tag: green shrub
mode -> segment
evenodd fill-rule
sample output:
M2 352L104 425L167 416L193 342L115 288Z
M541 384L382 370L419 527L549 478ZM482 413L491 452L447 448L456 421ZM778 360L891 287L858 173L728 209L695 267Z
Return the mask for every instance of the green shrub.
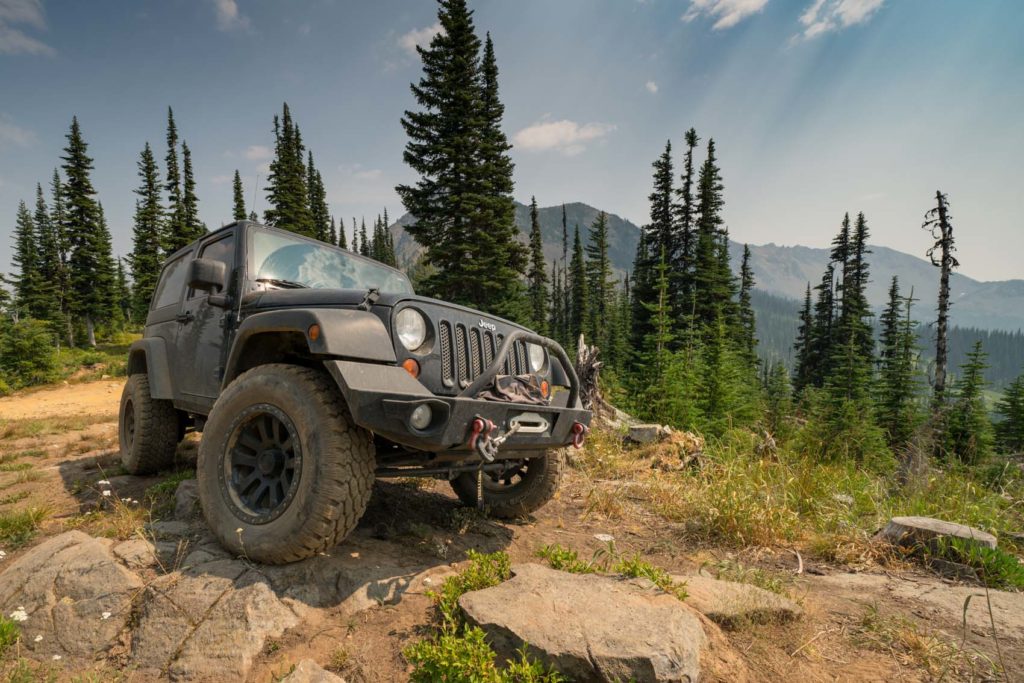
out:
M576 551L554 544L543 547L537 552L537 556L547 561L553 569L580 574L592 574L602 572L609 572L633 578L646 578L663 590L683 600L687 597L684 583L676 583L668 573L644 560L636 553L631 556L622 556L616 550L613 542L609 542L607 547L598 550L590 561L580 560Z
M52 332L47 323L26 318L11 326L0 338L0 370L9 384L15 388L50 382L58 378L58 360Z
M571 573L584 574L596 573L602 569L593 561L586 561L579 559L578 554L575 550L565 548L557 544L542 547L537 553L538 557L545 560L551 568Z
M511 578L510 561L508 554L500 551L486 554L471 550L467 553L471 564L457 575L445 579L439 591L428 593L434 600L442 619L444 628L454 630L463 622L457 600L465 593L494 586Z
M981 581L991 588L1024 589L1024 564L1014 555L998 548L990 548L956 538L939 538L931 551L940 558L966 565L976 570Z
M460 634L442 633L437 639L421 641L406 648L404 655L415 667L409 679L415 683L436 683L440 681L447 683L559 683L568 680L560 674L529 658L525 647L519 650L518 659L508 661L505 669L499 669L495 663L495 654L486 641L485 635L482 629L465 627Z
M48 510L44 508L34 507L28 509L8 512L0 514L0 541L12 547L16 547L25 544L35 536L43 519L47 516Z
M14 645L20 637L20 629L14 621L4 616L0 615L0 656L4 655L10 647Z

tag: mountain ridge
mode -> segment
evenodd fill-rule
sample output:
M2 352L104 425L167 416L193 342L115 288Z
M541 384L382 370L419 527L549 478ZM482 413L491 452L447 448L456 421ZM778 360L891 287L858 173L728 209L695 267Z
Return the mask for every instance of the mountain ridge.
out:
M951 276L952 307L951 314L952 324L962 327L1010 331L1024 329L1024 279L983 282L955 272ZM829 257L829 249L799 245L784 246L771 243L750 246L756 289L772 295L792 299L798 307L809 282L812 287L819 282ZM913 287L916 309L915 318L929 320L923 311L933 311L938 289L938 270L923 258L880 245L870 245L869 261L871 278L867 291L869 302L878 311L885 305L892 275L899 275L902 294L907 295ZM641 229L629 220L608 211L610 256L614 270L621 277L631 270ZM562 258L562 205L538 208L545 256L549 264ZM418 259L423 250L406 231L405 226L415 222L408 212L389 227L394 237L399 263L407 265ZM581 202L565 203L568 228L568 245L571 253L575 226L579 225L581 240L586 243L589 227L601 210ZM529 206L516 202L515 217L521 241L526 242L530 224ZM738 272L743 245L730 240L730 254L733 270Z

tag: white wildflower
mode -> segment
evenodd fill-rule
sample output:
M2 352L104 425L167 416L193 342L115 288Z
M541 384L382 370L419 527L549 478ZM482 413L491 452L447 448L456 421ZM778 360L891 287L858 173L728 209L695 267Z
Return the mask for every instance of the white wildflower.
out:
M36 642L37 643L42 641L43 639L43 635L39 634L34 638L34 642Z
M61 660L62 659L61 655L57 654L56 654L51 658L55 661Z
M113 493L109 490L105 490L101 492L104 497L110 497L112 494Z
M97 481L97 485L102 486L108 486L110 485L110 481L105 479Z
M110 618L111 614L112 613L108 611L104 611L101 615L101 619L106 620Z
M2 550L0 550L0 559L4 559L6 556L6 552Z
M24 607L20 606L9 615L12 620L18 622L23 622L28 620L28 615Z
M240 527L236 529L236 534L240 534L243 533L243 528Z

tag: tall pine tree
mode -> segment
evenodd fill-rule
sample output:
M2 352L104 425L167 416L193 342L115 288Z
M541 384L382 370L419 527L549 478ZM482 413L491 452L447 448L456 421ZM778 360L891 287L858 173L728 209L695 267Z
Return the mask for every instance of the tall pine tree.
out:
M168 107L168 116L166 138L167 151L165 159L166 173L165 187L167 194L167 204L163 229L162 244L165 255L173 252L189 243L185 238L187 232L181 173L178 157L178 146L179 138L176 124L171 107Z
M266 190L269 207L264 212L264 221L268 224L314 238L316 231L309 201L308 179L304 159L304 147L298 127L293 121L288 104L283 103L281 117L274 116L275 155L270 164Z
M160 183L159 172L150 145L146 143L138 161L138 172L140 183L135 192L137 196L133 229L133 249L128 259L134 285L131 307L132 319L144 322L156 284L162 258L160 248L162 210L160 200Z
M527 275L530 322L531 327L542 334L547 334L546 318L549 299L547 274L543 248L543 241L538 214L538 209L535 197L531 197L530 212L531 226L529 236L530 260Z
M192 164L190 148L183 141L182 146L183 183L182 205L183 209L183 232L177 239L181 247L201 238L207 231L207 227L199 220L198 207L199 202L196 192L196 184Z
M245 205L244 192L242 182L239 171L236 169L234 173L233 182L233 219L237 221L247 220L248 214Z

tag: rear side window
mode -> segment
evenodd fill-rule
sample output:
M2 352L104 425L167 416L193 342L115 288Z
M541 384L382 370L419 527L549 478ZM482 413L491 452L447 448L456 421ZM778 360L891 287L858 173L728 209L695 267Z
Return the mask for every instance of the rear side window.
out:
M180 302L183 291L188 270L187 265L190 260L191 252L183 255L165 266L160 280L154 294L152 309L154 310Z

